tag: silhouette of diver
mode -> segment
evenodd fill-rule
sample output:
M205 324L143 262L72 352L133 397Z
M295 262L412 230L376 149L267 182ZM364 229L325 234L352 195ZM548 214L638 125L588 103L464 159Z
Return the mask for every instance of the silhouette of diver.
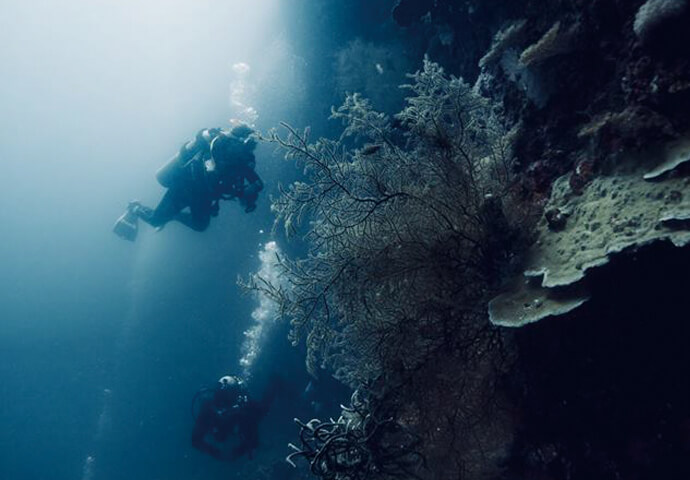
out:
M282 381L279 377L273 377L270 381L263 398L258 402L249 396L244 382L240 377L228 375L220 378L215 388L211 389L202 389L196 394L192 403L193 415L197 402L201 399L201 404L196 415L191 439L193 447L220 460L232 460L246 455L251 459L253 455L253 451L259 447L259 424L267 413L274 399L281 387ZM230 453L225 453L221 445L235 432L239 439L239 444L231 449Z
M139 218L159 230L172 220L176 220L196 231L203 231L208 227L211 217L219 214L219 200L237 199L247 214L255 209L258 194L263 188L263 183L254 170L255 164L254 150L257 143L254 137L254 130L245 124L239 124L227 132L217 128L200 130L193 141L185 143L177 154L156 173L157 181L168 190L154 210L136 201L130 202L126 212L116 222L113 231L122 238L132 241L136 240Z

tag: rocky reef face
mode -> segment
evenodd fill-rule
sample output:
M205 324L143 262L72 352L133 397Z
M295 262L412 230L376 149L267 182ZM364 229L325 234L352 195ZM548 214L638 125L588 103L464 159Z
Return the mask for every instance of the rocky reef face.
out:
M666 478L686 478L690 436L688 392L683 383L688 362L682 346L688 339L680 285L688 285L688 246L690 239L690 189L688 135L690 128L690 9L686 1L619 1L613 0L540 2L442 1L415 22L410 18L422 2L400 0L397 12L399 24L428 31L427 51L440 53L463 77L475 80L475 88L498 105L509 125L518 129L515 144L516 190L540 217L532 232L532 245L519 254L519 267L502 277L498 295L489 303L490 321L497 326L521 329L515 332L515 369L508 376L518 420L510 457L503 465L501 478L652 478L663 471ZM651 385L653 393L640 385Z
M500 104L507 119L522 126L517 153L531 193L544 194L556 177L584 165L590 169L629 148L639 148L681 135L688 129L690 117L685 106L690 99L690 63L687 52L690 35L685 27L690 17L685 1L635 1L597 0L592 2L565 0L547 3L524 0L514 2L448 0L435 2L431 9L422 1L401 0L393 12L394 19L420 37L421 48L450 71L476 84L480 91Z
M475 83L475 89L496 104L509 128L515 128L515 190L528 211L541 217L526 235L534 240L526 250L515 253L514 263L499 274L497 294L489 303L489 319L496 326L521 329L514 336L515 371L507 375L517 414L515 436L503 437L513 446L510 458L504 460L501 478L652 478L652 472L665 472L668 479L688 476L683 460L690 453L687 390L679 386L686 375L681 344L687 341L680 290L690 279L687 268L690 219L690 179L688 137L690 123L690 7L685 0L583 1L437 1L432 8L420 1L400 0L392 13L396 23L419 34L421 48L452 71ZM655 386L656 395L640 390L640 382Z

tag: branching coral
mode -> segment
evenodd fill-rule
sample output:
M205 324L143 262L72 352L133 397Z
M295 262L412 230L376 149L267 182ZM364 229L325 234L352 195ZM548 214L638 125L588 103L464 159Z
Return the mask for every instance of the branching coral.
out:
M273 133L271 140L284 148L288 157L304 167L305 180L288 186L273 203L278 225L282 223L289 235L296 233L300 224L309 221L306 239L311 251L302 259L278 258L285 287L280 289L255 276L246 286L263 290L281 304L280 313L291 320L293 342L306 336L309 369L314 373L321 365L333 368L338 378L355 387L384 373L410 371L455 337L472 338L485 327L479 301L485 293L486 277L496 253L494 238L505 224L500 205L510 179L510 148L489 104L459 78L448 77L438 65L425 59L423 70L410 76L408 105L393 119L372 109L368 101L356 94L349 95L341 107L332 111L333 118L343 121L344 131L339 139L310 142L308 129L301 132L285 124L287 137Z
M417 450L420 444L420 439L392 416L381 413L383 404L377 399L357 389L353 394L350 407L343 407L343 415L336 421L322 422L315 418L306 423L295 420L300 427L301 446L289 445L294 451L287 457L287 461L295 467L294 458L303 457L309 462L311 473L325 480L363 480L374 477L383 479L402 478L419 478L415 473L424 464L423 458Z

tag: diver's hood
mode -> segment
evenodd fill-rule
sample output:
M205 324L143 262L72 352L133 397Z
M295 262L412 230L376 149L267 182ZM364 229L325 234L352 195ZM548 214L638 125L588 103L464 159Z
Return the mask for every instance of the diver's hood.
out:
M218 380L218 384L219 388L223 390L235 388L243 386L244 382L240 377L231 375L227 375L222 377Z

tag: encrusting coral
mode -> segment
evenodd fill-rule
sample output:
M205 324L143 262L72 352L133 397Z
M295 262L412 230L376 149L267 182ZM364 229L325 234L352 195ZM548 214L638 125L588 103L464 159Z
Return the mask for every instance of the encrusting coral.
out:
M550 316L562 315L583 304L589 298L580 284L590 269L607 264L614 255L659 241L669 241L678 248L690 244L690 230L686 222L690 215L690 198L687 193L690 178L677 170L689 159L688 139L681 139L662 148L625 156L625 160L606 175L597 176L580 192L574 192L569 175L556 179L546 212L556 210L562 212L565 218L563 227L554 229L546 215L538 226L538 237L528 254L524 276L530 279L539 279L539 285L525 281L490 302L489 306L491 321L497 325L518 327ZM649 171L650 164L656 160L656 165Z
M635 16L633 28L637 36L644 41L667 21L682 14L687 7L687 0L647 0L640 8Z

